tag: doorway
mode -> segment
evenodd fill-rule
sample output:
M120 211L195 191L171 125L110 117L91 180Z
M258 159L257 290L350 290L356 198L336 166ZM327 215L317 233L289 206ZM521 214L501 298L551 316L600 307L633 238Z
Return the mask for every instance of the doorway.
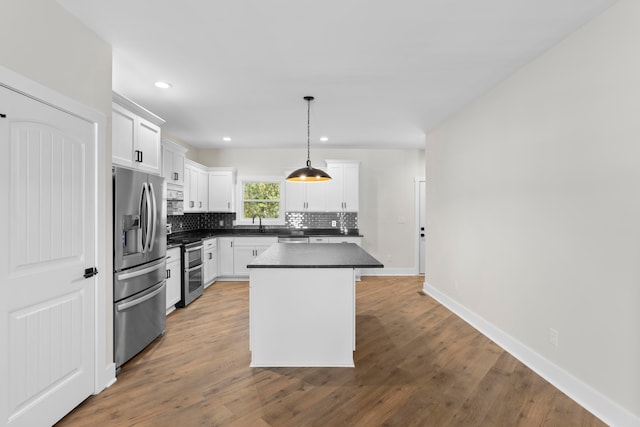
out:
M105 279L94 274L97 266L105 275L104 266L98 259L104 252L98 249L104 238L98 232L99 209L105 206L98 196L99 189L104 192L104 179L98 175L98 141L104 138L104 117L52 91L0 67L0 142L5 155L0 157L0 189L7 199L7 208L0 210L0 222L6 226L7 235L0 245L0 316L7 321L0 322L0 347L9 350L0 352L0 370L7 383L0 391L0 425L52 425L90 395L105 387L97 384L103 379L105 330L104 305ZM69 111L89 112L84 118Z
M414 181L415 193L415 216L416 222L415 226L416 246L416 266L417 274L421 275L425 275L426 252L425 254L426 218L426 182L425 177L416 177Z

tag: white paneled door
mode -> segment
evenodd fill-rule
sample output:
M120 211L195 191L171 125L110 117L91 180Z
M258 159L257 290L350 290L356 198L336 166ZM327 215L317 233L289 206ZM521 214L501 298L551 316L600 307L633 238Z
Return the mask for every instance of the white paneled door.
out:
M0 217L3 232L0 241L0 409L0 425L19 426L51 425L70 411L94 391L95 326L95 277L84 278L85 269L96 266L95 244L95 124L0 86L0 146L4 153L0 157L0 193L4 197Z

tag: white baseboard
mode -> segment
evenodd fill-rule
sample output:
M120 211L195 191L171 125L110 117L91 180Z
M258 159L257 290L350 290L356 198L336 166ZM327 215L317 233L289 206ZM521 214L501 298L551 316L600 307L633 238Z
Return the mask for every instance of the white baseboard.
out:
M115 376L116 367L115 363L109 363L105 368L102 379L103 381L103 389L99 391L101 391L107 388L108 388L116 382L116 374Z
M417 275L415 268L379 268L365 269L364 267L361 271L361 276L413 276Z
M601 393L572 375L504 332L483 318L479 316L448 296L430 285L425 280L423 289L423 293L432 297L527 366L604 422L611 426L640 427L640 418L617 404Z

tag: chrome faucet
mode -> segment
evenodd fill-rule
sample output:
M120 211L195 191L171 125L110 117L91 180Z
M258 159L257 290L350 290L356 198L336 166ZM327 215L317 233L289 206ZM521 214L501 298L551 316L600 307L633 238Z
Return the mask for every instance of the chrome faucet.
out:
M252 224L256 223L255 222L255 218L258 217L259 219L259 232L262 233L264 232L264 229L261 222L262 218L260 215L254 215L252 219Z

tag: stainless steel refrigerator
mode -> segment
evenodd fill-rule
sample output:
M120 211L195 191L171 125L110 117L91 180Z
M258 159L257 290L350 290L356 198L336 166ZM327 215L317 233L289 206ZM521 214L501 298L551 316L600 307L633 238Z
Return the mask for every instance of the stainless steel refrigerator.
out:
M142 350L156 338L164 333L166 321L165 301L166 261L166 205L163 200L166 196L166 183L162 177L123 168L113 167L114 273L114 358L117 370L126 362Z

